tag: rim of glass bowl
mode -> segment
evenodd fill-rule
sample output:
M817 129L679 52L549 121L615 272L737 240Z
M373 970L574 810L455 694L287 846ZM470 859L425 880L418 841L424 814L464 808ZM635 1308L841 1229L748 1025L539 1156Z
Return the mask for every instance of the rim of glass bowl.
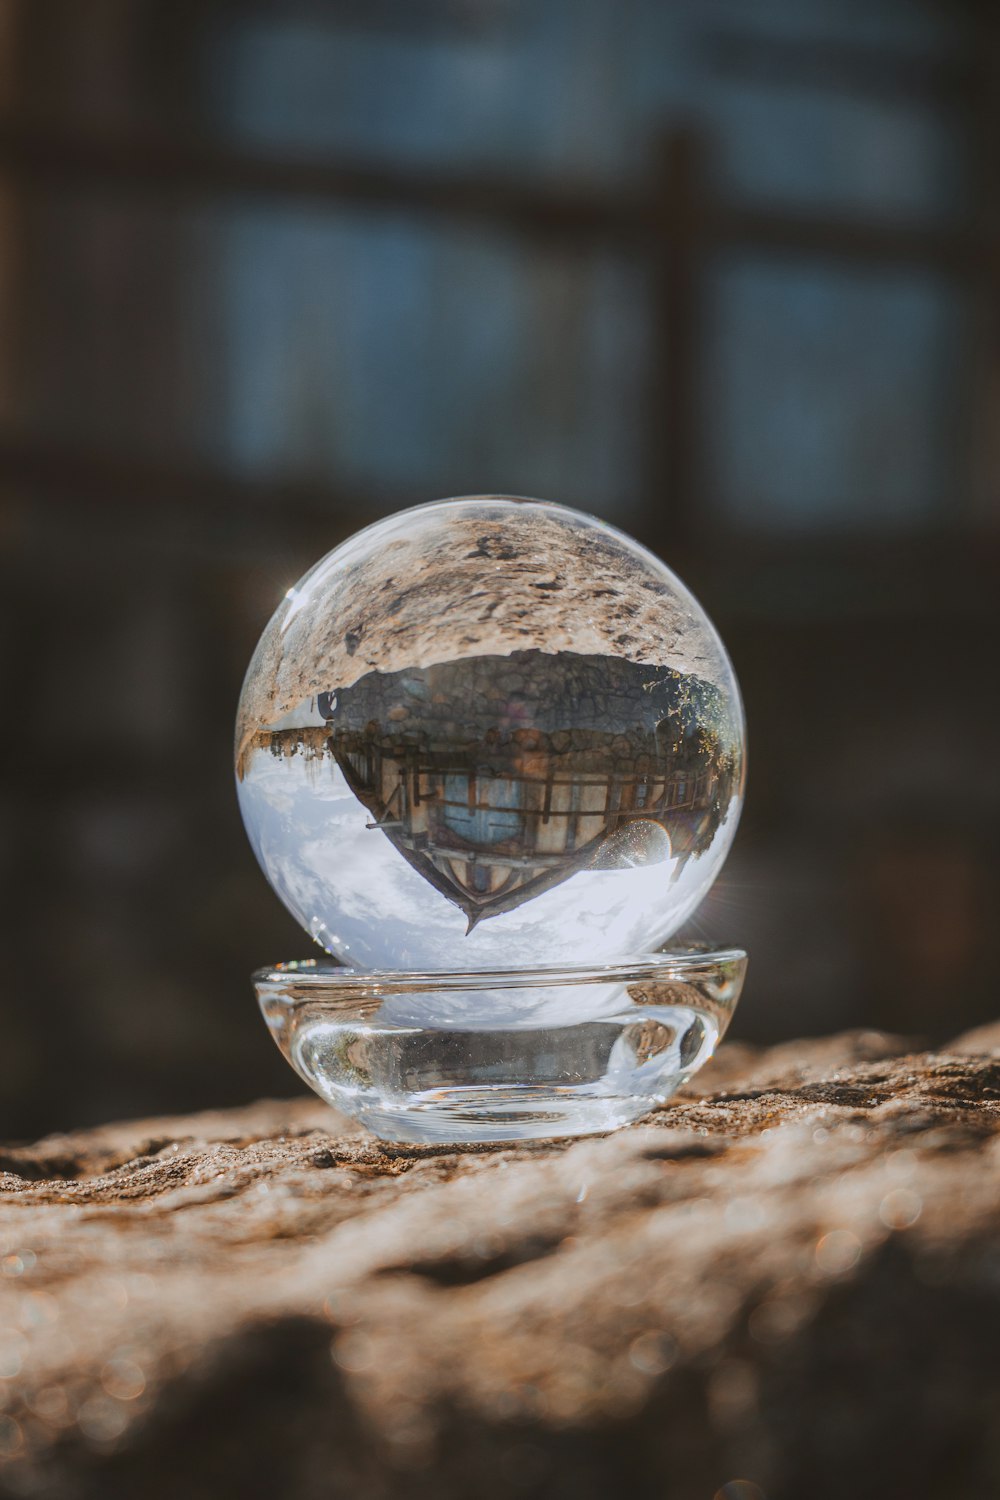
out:
M689 979L731 965L745 967L747 952L736 947L715 950L677 949L638 955L622 962L603 965L579 965L537 966L530 968L457 971L364 970L343 965L332 957L288 961L255 970L250 978L256 988L293 983L298 988L319 991L374 986L403 993L431 989L443 990L497 989L578 985L582 983L638 982L668 978Z

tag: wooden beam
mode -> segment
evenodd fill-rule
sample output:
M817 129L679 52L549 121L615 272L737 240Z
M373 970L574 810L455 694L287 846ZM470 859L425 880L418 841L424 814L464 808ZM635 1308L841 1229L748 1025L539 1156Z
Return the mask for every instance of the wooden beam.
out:
M611 197L583 186L535 186L496 175L446 173L388 165L360 165L354 160L304 155L289 158L258 149L254 152L203 138L69 134L63 130L26 124L0 118L0 170L31 187L67 187L153 194L159 200L259 196L346 204L359 208L471 220L522 232L595 236L634 233L642 229L646 215L641 198Z
M645 188L613 194L578 183L529 183L502 176L441 172L388 165L360 165L354 160L246 151L223 142L200 139L82 134L0 118L0 172L33 190L81 189L152 195L157 201L268 197L476 223L494 232L562 238L577 249L605 242L646 253L662 227L662 203ZM909 265L964 277L998 256L996 232L986 240L972 228L891 222L706 202L703 225L706 242L718 248L733 247L769 255L817 256L861 264Z
M145 513L191 518L210 524L241 517L246 530L280 530L286 535L299 530L328 527L334 520L347 533L409 500L406 496L385 497L348 492L325 480L253 478L218 469L138 457L126 457L117 452L0 434L0 486L7 490L25 489L33 498L56 506L66 503L91 515L127 513L137 518Z
M700 514L702 429L700 406L701 296L701 268L706 237L706 183L701 139L690 132L676 132L663 141L654 210L651 364L646 425L647 442L642 531L645 536L670 536L673 555L690 544Z

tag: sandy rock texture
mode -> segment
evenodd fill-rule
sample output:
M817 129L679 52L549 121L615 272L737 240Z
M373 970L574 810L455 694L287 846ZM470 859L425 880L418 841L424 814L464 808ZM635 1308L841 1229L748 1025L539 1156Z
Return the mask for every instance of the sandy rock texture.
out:
M1000 1027L928 1054L882 1034L856 1034L762 1051L729 1044L696 1086L643 1124L604 1139L470 1151L384 1147L311 1099L214 1114L122 1124L0 1151L0 1494L60 1500L228 1500L341 1500L492 1500L496 1497L668 1500L864 1500L870 1496L963 1500L1000 1493Z

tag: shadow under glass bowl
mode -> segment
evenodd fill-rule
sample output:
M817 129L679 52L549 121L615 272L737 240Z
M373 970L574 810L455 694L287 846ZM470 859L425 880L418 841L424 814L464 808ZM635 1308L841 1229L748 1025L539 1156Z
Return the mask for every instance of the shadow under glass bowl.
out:
M322 1098L387 1141L447 1144L509 1141L602 1133L635 1120L660 1105L710 1058L730 1021L742 989L747 959L741 950L662 951L615 965L456 973L369 972L344 967L329 959L292 962L256 971L252 982L271 1035L290 1064Z

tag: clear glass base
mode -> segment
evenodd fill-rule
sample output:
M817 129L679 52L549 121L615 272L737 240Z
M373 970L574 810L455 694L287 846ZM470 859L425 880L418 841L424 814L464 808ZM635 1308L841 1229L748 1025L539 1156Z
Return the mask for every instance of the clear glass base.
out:
M279 1048L303 1079L323 1098L388 1141L418 1143L479 1143L603 1133L634 1120L661 1104L709 1058L728 1025L742 988L747 956L736 949L719 952L664 952L616 966L474 973L369 973L322 961L293 962L257 972L252 978L264 1017Z

